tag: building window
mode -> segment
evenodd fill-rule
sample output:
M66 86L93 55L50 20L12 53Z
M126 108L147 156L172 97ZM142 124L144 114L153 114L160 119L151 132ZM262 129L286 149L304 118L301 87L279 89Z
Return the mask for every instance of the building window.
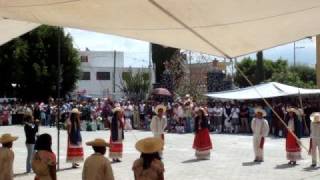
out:
M97 76L97 80L110 80L110 72L97 72L96 76L97 74L96 78Z
M88 62L88 56L81 56L80 58L81 62Z
M90 80L90 72L83 72L82 71L80 80Z

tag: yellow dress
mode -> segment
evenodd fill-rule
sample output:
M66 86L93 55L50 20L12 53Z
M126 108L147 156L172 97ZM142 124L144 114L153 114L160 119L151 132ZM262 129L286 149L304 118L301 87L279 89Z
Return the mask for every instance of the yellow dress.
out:
M54 153L47 151L41 150L37 152L36 152L33 158L32 163L32 168L34 172L36 175L35 179L38 180L52 180L51 176L50 175L50 166L55 166L56 164L56 158Z
M85 161L82 174L82 179L85 180L114 180L113 172L112 169L110 161L101 154L99 153L95 153L88 157Z
M134 163L132 169L134 173L136 180L162 180L161 177L163 177L164 170L164 166L161 160L153 160L150 167L147 169L143 169L143 159L139 158L141 159L137 159Z
M14 154L12 150L8 148L1 147L0 150L0 180L13 180L13 168Z

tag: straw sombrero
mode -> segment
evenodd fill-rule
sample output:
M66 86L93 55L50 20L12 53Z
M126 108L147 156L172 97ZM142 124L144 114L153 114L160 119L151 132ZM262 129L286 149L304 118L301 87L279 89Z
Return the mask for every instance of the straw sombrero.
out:
M161 109L163 109L163 112L166 112L166 106L162 105L157 105L155 109L155 113L158 114L158 111Z
M77 108L73 108L71 112L72 113L77 114L81 114L81 113Z
M310 117L311 122L315 123L320 122L320 112L315 112L311 114Z
M108 147L111 145L105 141L106 140L99 138L97 138L92 141L86 142L86 145L90 146L99 147Z
M112 113L121 112L124 110L120 107L115 107L112 111L114 112Z
M288 107L287 112L292 112L296 114L296 115L300 115L300 111L294 108L289 108Z
M266 115L266 111L263 109L259 107L260 108L255 108L254 110L255 114L260 113L262 113L262 116L265 117Z
M164 145L164 143L162 139L161 138L153 137L148 137L150 138L145 138L138 141L135 146L136 148L139 152L148 154L158 152L162 150Z
M18 137L16 136L11 136L11 134L7 133L8 134L3 134L0 138L0 142L1 144L5 144L11 142L12 142L18 139Z
M27 110L24 114L25 117L29 116L33 117L33 113L31 111Z
M191 105L191 99L190 101L189 99L185 101L184 103L185 107L189 102L189 105Z
M197 110L196 108L196 111L202 111L205 116L208 116L208 114L205 108L201 107L200 106Z

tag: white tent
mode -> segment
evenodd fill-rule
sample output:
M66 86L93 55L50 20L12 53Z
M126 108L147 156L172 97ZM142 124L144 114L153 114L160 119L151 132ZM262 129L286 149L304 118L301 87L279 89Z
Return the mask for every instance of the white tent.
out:
M261 84L246 88L242 88L233 90L219 92L211 93L206 94L206 96L213 98L220 99L224 99L243 100L258 99L265 98L269 98L285 96L304 95L320 94L320 89L308 89L300 88L283 84L275 82L271 82L267 83Z
M52 25L76 28L117 35L138 39L184 49L197 51L219 56L234 57L283 44L310 36L320 34L320 24L316 21L320 14L320 0L314 0L201 0L1 0L0 5L0 18ZM4 30L0 30L1 35ZM15 34L7 34L12 36Z
M1 45L13 39L14 38L19 36L27 32L28 32L38 26L38 24L26 22L11 20L4 19L0 19L0 45Z

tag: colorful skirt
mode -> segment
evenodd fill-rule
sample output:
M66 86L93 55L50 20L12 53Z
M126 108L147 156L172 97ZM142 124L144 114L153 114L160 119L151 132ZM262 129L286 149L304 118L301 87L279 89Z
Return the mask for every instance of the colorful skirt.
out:
M301 154L301 150L300 146L294 136L291 132L288 132L287 135L286 141L286 145L287 159L291 161L294 161L302 159Z
M120 158L122 158L123 146L122 140L114 141L112 141L111 137L110 139L110 144L109 153L109 157L113 159Z
M210 151L212 148L212 143L210 137L208 128L205 128L200 130L196 133L193 144L193 147L196 151L196 157L199 159L206 159L210 158Z
M76 144L72 144L71 145L70 140L68 140L67 153L67 162L70 162L75 163L82 162L84 160L84 156L82 144L80 141L79 144L75 145Z

